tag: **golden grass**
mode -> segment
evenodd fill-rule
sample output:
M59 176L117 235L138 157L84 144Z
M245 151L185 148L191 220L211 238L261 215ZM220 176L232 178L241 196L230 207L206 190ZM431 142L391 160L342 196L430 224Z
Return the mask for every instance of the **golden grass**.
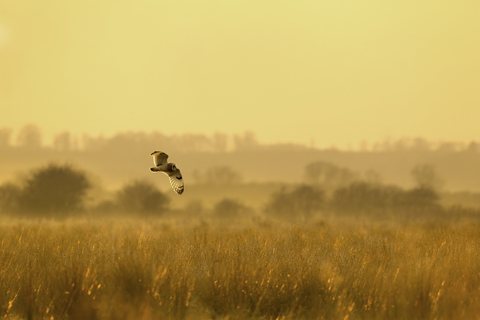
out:
M172 227L159 222L146 223L127 221L121 222L106 221L102 222L36 223L9 223L0 226L0 316L9 319L321 319L471 319L480 318L480 225L457 225L433 224L394 226L346 226L340 225L284 226L215 227L203 224L197 227Z

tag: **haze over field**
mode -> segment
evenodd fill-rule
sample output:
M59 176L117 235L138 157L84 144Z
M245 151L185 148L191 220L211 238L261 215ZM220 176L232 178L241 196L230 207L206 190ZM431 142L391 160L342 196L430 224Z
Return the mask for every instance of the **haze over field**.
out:
M252 130L263 143L293 142L324 147L335 145L341 148L393 138L421 136L433 141L446 140L464 141L479 140L478 120L480 116L480 41L480 3L473 1L332 1L144 1L119 3L115 1L62 1L50 0L39 2L9 0L0 2L0 126L18 130L27 123L37 123L50 143L57 132L110 136L119 131L159 131L169 134L225 132L230 135Z
M265 0L151 0L129 1L99 0L1 0L0 5L0 262L0 319L246 319L480 319L480 129L480 1L344 0L299 1ZM150 172L152 150L165 151L182 172L186 190L181 196L172 191L167 176Z
M51 163L70 163L97 177L107 188L116 190L136 179L152 182L169 191L170 185L147 171L152 164L148 154L154 150L166 151L180 167L187 183L185 203L194 192L191 185L205 186L221 171L252 192L258 189L244 185L257 182L263 196L242 195L238 189L225 187L211 203L228 196L244 198L259 208L278 186L273 183L299 184L307 182L306 167L319 161L321 169L337 171L342 186L361 179L409 189L417 186L410 173L415 166L428 165L444 183L439 190L453 192L480 191L479 157L480 79L479 4L426 1L303 1L289 2L267 1L126 1L68 1L47 0L40 3L8 0L0 3L0 184L19 181L30 170ZM334 190L340 186L329 182L321 186Z

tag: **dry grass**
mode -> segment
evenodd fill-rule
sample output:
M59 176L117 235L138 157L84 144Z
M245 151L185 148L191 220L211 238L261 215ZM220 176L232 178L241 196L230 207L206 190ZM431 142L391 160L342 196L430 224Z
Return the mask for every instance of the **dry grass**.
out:
M0 316L9 319L389 319L471 319L480 318L480 225L425 224L421 225L345 227L341 225L296 227L258 226L230 228L203 225L196 227L170 227L159 222L103 222L33 223L8 223L0 226Z

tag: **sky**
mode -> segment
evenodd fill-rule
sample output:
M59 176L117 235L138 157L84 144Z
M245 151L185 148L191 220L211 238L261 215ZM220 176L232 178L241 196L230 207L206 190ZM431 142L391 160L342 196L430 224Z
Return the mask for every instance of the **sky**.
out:
M126 131L158 131L169 134L224 132L231 135L253 130L261 143L314 143L316 147L357 145L364 141L374 143L388 138L421 137L431 140L480 141L480 1L404 0L301 0L293 1L271 0L193 0L189 1L155 0L122 1L104 0L5 0L0 2L0 126L17 130L29 123L38 124L47 140L59 132L107 136Z

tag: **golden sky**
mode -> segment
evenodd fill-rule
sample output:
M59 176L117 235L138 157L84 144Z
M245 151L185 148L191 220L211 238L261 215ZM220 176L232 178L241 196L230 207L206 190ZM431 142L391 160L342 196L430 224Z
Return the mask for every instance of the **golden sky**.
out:
M194 0L188 1L166 0L116 1L110 0L6 0L0 3L0 126L17 130L27 123L37 123L47 138L66 129L76 134L109 135L119 131L157 130L168 134L224 132L230 134L254 131L261 142L298 142L308 144L313 139L318 146L358 144L362 141L375 142L389 137L420 136L433 140L480 140L480 1L398 0L300 0L292 1L270 0Z

